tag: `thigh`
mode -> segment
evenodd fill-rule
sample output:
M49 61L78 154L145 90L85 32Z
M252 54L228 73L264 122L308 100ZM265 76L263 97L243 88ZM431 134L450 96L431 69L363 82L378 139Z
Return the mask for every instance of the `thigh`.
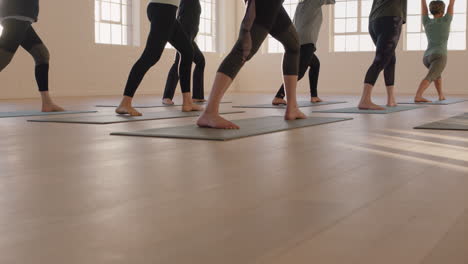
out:
M31 28L31 23L29 22L12 19L8 19L2 22L2 26L4 27L2 35L0 37L0 48L12 53L15 53L19 47L23 42L28 32L29 28Z
M159 4L150 4L148 7L148 17L151 23L150 33L149 34L145 50L145 53L149 53L160 54L164 51L166 45L169 41L173 32L175 23L176 21L175 16L177 8L169 5Z
M30 51L34 46L43 44L43 42L36 32L32 26L27 30L27 32L23 41L21 44L21 45L26 51Z
M256 1L256 17L254 22L259 25L261 25L269 30L273 27L276 21L278 15L282 9L284 10L283 6L282 5L283 0L263 0L261 1Z
M169 40L170 44L182 55L187 53L192 54L193 52L192 41L183 29L179 21L175 21L173 29L171 36Z
M273 22L272 28L270 30L270 34L273 36L278 34L289 30L292 25L295 30L295 28L291 19L285 9L281 6L280 10L278 12L274 21ZM297 31L296 34L297 36Z

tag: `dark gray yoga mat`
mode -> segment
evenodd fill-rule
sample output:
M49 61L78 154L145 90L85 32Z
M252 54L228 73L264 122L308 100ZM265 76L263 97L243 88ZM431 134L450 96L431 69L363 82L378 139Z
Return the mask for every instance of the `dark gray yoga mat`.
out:
M314 111L312 112L323 113L340 113L359 114L386 114L404 111L412 110L426 107L424 106L420 106L412 105L414 106L406 105L400 105L396 107L386 107L386 110L361 110L356 107L346 108L328 110Z
M154 103L156 104L151 104L145 105L137 104L132 107L137 108L152 108L165 107L169 107L182 106L182 104L167 105L160 103ZM115 108L119 106L116 104L98 104L100 105L96 105L96 107L107 108ZM200 105L204 105L207 103L205 102L197 102L195 104ZM220 103L223 104L228 104L233 102L225 101L224 101Z
M422 129L443 130L455 130L468 131L468 113L465 113L465 114L438 121L426 124L416 127L414 128L417 129Z
M163 112L154 112L146 113L142 116L134 116L134 117L126 115L110 115L90 116L86 116L63 118L51 118L41 119L29 120L27 121L34 122L66 123L85 124L109 124L130 122L143 121L153 120L168 119L177 118L194 117L198 116L203 112L192 112L170 111L165 111ZM227 114L244 113L244 111L224 111L219 114Z
M327 105L336 104L347 103L344 101L327 101L316 103L312 103L309 101L298 101L298 107L302 108L303 107L309 107ZM274 105L270 104L266 104L246 105L238 105L232 107L234 108L266 108L281 109L285 109L287 105Z
M407 101L399 102L399 104L407 104L424 105L448 105L452 104L461 103L467 101L464 99L448 99L440 101L438 100L432 102L422 103L416 103L413 101Z
M0 118L18 117L37 116L42 116L61 115L72 114L91 113L95 113L98 111L74 111L54 112L50 112L30 111L18 111L16 112L0 112Z
M119 132L111 133L111 135L147 137L177 138L186 139L194 139L207 140L224 141L265 134L312 126L313 126L350 120L353 118L340 118L318 117L309 117L308 119L289 121L285 121L283 116L270 116L264 117L238 120L232 121L241 127L239 130L229 130L206 128L201 128L195 125L165 128L151 129L133 132Z

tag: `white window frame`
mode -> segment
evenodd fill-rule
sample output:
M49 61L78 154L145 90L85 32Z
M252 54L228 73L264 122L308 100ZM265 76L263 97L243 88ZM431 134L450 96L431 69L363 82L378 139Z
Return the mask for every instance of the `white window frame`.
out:
M200 29L196 39L196 41L201 51L206 52L210 52L215 53L218 49L217 39L218 31L218 5L217 0L199 0L202 7L202 13L200 19ZM211 12L207 12L207 8L209 8Z
M408 13L406 29L404 41L404 50L412 52L413 51L423 51L427 49L427 39L422 21L422 18L420 4L420 1L417 2L417 11L413 12L409 6ZM452 27L450 32L450 36L448 44L448 50L466 50L467 46L466 33L467 29L466 23L467 13L466 4L467 6L467 0L456 0L455 4L454 15L454 21L452 21ZM460 30L453 29L453 24L455 20L461 18L464 20L464 28ZM464 42L461 48L456 48L454 42L458 40L454 38L454 34L462 35ZM410 46L410 41L419 41L419 44L414 43ZM447 8L449 3L448 0L444 0ZM458 5L464 5L464 9ZM431 14L430 16L432 19L433 17Z
M94 0L95 4L94 8L95 10L95 43L97 44L126 46L131 45L138 46L139 44L139 0ZM103 13L103 4L118 6L119 12L118 19L112 19L112 13L107 18ZM108 30L108 34L109 38L104 38L104 35L100 33L103 30ZM112 34L114 29L119 32L118 37Z
M330 51L335 53L354 52L374 52L375 48L368 31L369 18L372 0L337 0L335 5L330 12ZM344 16L336 17L336 9L339 8L341 4L346 4L346 8ZM344 23L345 30L337 32L337 21L343 21ZM354 2L357 6L355 15L351 14L348 9ZM350 28L354 19L357 28L354 30ZM339 47L337 40L338 38L342 39L344 44ZM367 6L363 5L365 1ZM365 6L367 9L364 13ZM363 44L367 42L367 46ZM348 26L348 20L350 24Z

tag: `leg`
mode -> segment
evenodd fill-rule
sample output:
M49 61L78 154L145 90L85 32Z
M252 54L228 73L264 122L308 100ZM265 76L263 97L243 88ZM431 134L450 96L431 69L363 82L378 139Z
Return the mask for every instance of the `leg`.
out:
M205 101L204 96L204 76L206 61L205 63L205 58L202 52L199 48L195 41L194 43L193 41L194 54L194 58L195 68L193 74L193 98L195 102L203 102Z
M301 46L300 51L299 69L298 80L301 80L305 75L311 63L311 59L315 48L313 44L306 44ZM285 97L285 92L284 85L283 83L276 95L272 103L273 105L286 104L287 104L286 100L282 99Z
M174 63L171 68L168 74L164 93L163 98L163 104L169 105L173 105L174 103L172 100L174 96L177 85L179 81L178 68L179 68L180 60L180 54L178 53L177 52L176 57Z
M194 54L192 43L190 39L186 34L182 28L180 22L176 21L173 33L170 42L178 51L181 57L179 69L179 73L181 89L182 90L183 102L182 111L186 112L195 111L200 111L204 108L193 103L191 92L191 82L192 66Z
M202 115L198 120L197 124L201 127L207 127L223 129L238 129L238 126L226 120L219 115L219 106L223 96L246 61L251 59L259 49L261 45L268 35L268 29L260 25L254 24L250 32L252 39L252 47L251 54L246 58L244 58L242 40L240 37L229 54L224 60L220 66L216 75L206 109Z
M395 72L396 62L396 54L394 53L391 60L390 61L387 65L384 70L384 77L386 86L387 94L387 106L390 107L396 107L397 105L394 93Z
M446 98L443 92L442 87L442 77L439 78L434 81L434 83L438 94L439 100L440 101L446 100Z
M129 114L133 116L140 116L142 114L132 107L132 101L136 91L143 79L147 71L158 62L171 35L176 20L175 17L177 8L174 6L162 4L150 4L148 7L148 16L151 22L151 27L145 49L138 61L136 62L131 71L124 92L124 97L120 105L115 111L119 114Z
M312 61L310 66L309 75L310 89L311 97L311 101L312 103L323 102L321 101L323 100L318 97L318 83L320 70L321 64L320 66L320 61L317 56L313 53Z
M285 117L286 120L304 119L307 117L298 109L296 92L299 70L300 48L299 39L296 30L284 8L282 8L274 25L270 34L282 44L285 50L285 53L283 59L283 75L286 94L288 101ZM283 27L286 22L290 26L285 30L280 31L279 29Z
M42 100L42 112L57 112L64 111L64 109L54 103L49 94L49 68L50 54L47 48L42 41L33 28L31 26L28 30L25 38L21 45L34 59L35 63L35 74L36 80Z
M362 109L383 110L384 108L377 105L372 102L371 97L373 88L381 71L382 71L392 62L394 53L398 43L401 31L402 24L402 20L395 17L383 17L371 22L369 29L372 38L377 47L375 58L366 75L364 88L360 103L357 108ZM390 77L389 72L387 77Z

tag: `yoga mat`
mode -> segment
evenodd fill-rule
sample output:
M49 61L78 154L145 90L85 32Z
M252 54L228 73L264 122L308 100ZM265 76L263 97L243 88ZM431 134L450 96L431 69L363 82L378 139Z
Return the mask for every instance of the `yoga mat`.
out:
M194 117L198 116L202 113L201 111L195 112L168 111L167 111L163 112L158 112L146 113L142 116L115 115L88 116L73 117L65 118L53 118L29 120L27 121L34 122L66 123L85 124L109 124L130 122L143 121L153 120L168 119L177 118ZM244 111L224 111L219 114L227 114L244 113Z
M465 113L465 114L438 121L426 124L416 127L414 128L417 129L422 129L443 130L455 130L468 131L468 113Z
M95 113L98 111L74 111L54 112L50 112L30 111L19 111L17 112L0 112L0 118L18 117L37 116L43 116L60 115L71 114L90 113Z
M386 114L404 111L412 110L422 108L424 108L424 106L418 106L400 105L396 107L386 107L386 110L361 110L356 107L346 108L328 110L314 111L312 112L323 113L339 113L360 114Z
M161 103L154 103L156 104L141 105L137 105L139 104L132 106L135 108L152 108L165 107L169 107L182 106L182 104L177 104L177 103L173 105L165 105ZM105 108L103 107L110 108L115 108L119 106L116 104L98 104L100 105L96 105L96 107L100 107ZM193 104L202 105L206 105L207 102L196 102ZM226 101L225 102L221 102L221 104L228 104L233 102Z
M449 99L440 101L439 100L431 102L423 103L416 103L413 101L407 101L399 102L399 104L408 104L425 105L447 105L459 103L467 101L464 99Z
M265 134L272 133L306 127L344 121L351 120L353 118L340 118L318 117L310 117L306 119L290 121L285 121L283 116L270 116L265 117L237 120L233 122L242 127L238 130L229 130L206 128L201 128L195 125L182 126L165 128L151 129L133 132L120 132L110 133L113 135L147 137L178 138L185 139L196 139L205 140L224 141Z
M309 107L327 105L336 104L347 103L344 101L327 101L316 103L312 103L309 101L298 101L298 106L301 107ZM281 109L285 109L287 105L274 105L270 104L266 104L248 105L240 105L232 106L235 108L266 108Z

